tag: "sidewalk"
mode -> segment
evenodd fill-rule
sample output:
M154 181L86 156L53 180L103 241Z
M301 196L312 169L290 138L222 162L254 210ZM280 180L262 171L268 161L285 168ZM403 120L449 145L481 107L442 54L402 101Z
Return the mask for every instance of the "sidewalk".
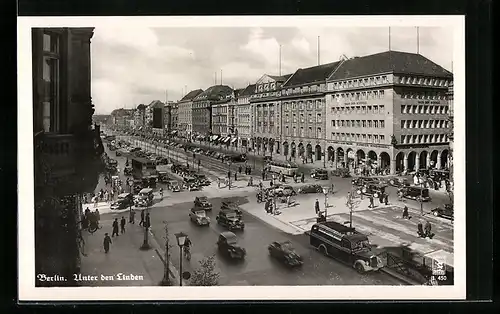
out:
M81 257L81 272L82 278L94 276L93 280L86 280L79 282L83 286L158 286L164 275L164 264L154 249L158 249L161 254L165 254L151 233L149 238L149 242L151 249L145 251L140 249L144 239L144 229L136 224L129 224L127 219L126 232L112 238L112 243L110 246L110 250L106 255L103 246L104 233L112 234L112 221L116 218L120 219L122 215L106 215L100 222L102 228L91 234L82 229L82 234L85 241L85 247L84 251L85 255ZM175 269L171 268L171 278L175 280L178 276Z

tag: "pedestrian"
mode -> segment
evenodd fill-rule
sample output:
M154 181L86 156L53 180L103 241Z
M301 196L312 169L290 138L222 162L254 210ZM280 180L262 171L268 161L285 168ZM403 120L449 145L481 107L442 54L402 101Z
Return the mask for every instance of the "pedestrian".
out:
M384 195L385 194L381 193L379 195L379 203L382 204L384 200Z
M386 194L385 193L384 198L385 205L389 205L388 196L388 194Z
M109 252L110 244L112 244L111 238L110 238L108 233L105 233L104 242L103 240L103 245L105 253L108 253Z
M140 226L144 226L145 220L144 222L145 216L144 209L142 209L141 212L141 219L139 225Z
M403 219L409 219L408 208L406 205L403 210Z
M148 212L146 215L145 222L145 226L147 229L150 228L151 224L150 218L150 214Z
M431 227L431 225L429 221L426 221L425 228L424 226L425 233L425 237L427 237L432 238Z
M269 200L266 200L264 205L266 213L270 213L269 206Z
M163 200L163 188L160 188L159 192L160 194L161 200Z
M372 195L370 195L369 198L370 203L369 207L372 208L374 208L374 200Z
M261 180L259 183L259 189L262 190L263 188L263 183Z
M304 173L301 173L301 183L304 183L305 179L305 177Z
M265 181L265 172L263 169L262 174L262 181Z
M242 172L242 168L241 164L238 168L239 173L241 174Z
M112 237L114 237L116 233L116 237L117 236L119 236L118 229L119 231L118 220L116 217L114 221L113 220L112 229Z
M293 175L294 184L295 183L297 183L297 176L295 172Z
M131 209L130 212L129 224L130 223L135 224L135 210Z
M125 229L126 221L123 215L120 222L121 232L122 234L125 233Z
M403 196L403 192L402 191L398 191L397 195L398 193L398 199L399 201L403 201L404 203Z
M288 195L287 198L287 207L290 207L291 203L291 195Z
M419 237L425 237L425 234L423 230L423 226L421 221L420 220L417 226L417 233Z
M320 200L316 199L315 204L315 211L317 215L320 211L320 208L319 201Z
M98 209L99 208L96 208L95 213L96 220L97 224L99 224L100 218L100 213Z
M237 173L235 170L234 177L234 181L237 181Z
M227 178L230 179L231 177L231 171L228 171Z
M97 195L93 197L94 208L96 208L98 205L98 196Z

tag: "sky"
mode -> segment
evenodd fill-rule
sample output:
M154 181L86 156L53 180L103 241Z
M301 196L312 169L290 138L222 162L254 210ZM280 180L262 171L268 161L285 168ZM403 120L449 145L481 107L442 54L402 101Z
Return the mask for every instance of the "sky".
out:
M146 105L155 100L178 100L189 91L200 88L204 90L214 84L216 74L219 85L222 71L222 84L237 88L242 88L254 83L264 74L279 75L279 48L281 44L281 75L292 73L299 69L318 65L318 36L320 36L320 64L337 61L343 55L349 57L369 55L389 50L389 27L383 27L299 27L211 27L185 28L163 27L159 28L133 27L107 25L102 27L96 27L91 43L92 77L92 97L96 110L96 114L108 114L113 110L119 108L132 108L142 103ZM419 50L421 54L448 70L452 70L453 47L452 27L419 27ZM392 27L390 33L391 50L417 53L417 27Z

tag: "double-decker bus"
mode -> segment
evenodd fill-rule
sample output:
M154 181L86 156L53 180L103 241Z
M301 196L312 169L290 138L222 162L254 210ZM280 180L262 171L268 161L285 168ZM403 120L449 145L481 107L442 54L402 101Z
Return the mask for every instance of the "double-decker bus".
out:
M267 163L268 169L271 172L277 173L281 173L287 176L292 176L297 173L298 175L298 169L299 171L298 165L292 162L286 161L280 161L276 160L274 161L270 161Z
M135 180L136 179L140 179L152 176L157 175L156 163L154 161L144 158L136 157L132 159L132 174Z

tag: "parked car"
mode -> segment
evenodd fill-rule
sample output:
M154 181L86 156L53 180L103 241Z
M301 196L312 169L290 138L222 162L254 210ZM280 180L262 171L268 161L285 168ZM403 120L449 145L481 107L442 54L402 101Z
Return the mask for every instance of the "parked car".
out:
M205 210L198 207L199 208L191 208L189 215L191 222L195 223L200 226L208 226L210 223L210 218L206 216L206 212Z
M121 193L123 194L119 194L117 200L111 204L110 209L113 210L118 210L125 209L131 207L134 203L134 199L132 194L130 193Z
M225 231L220 234L217 243L218 251L228 256L232 259L244 259L246 255L246 250L238 244L238 239L235 234L231 232Z
M223 209L225 210L220 210L216 218L217 222L222 226L230 230L240 229L243 230L245 225L240 215L237 214L236 211L228 209Z
M387 186L383 184L374 184L370 183L360 187L358 187L356 193L359 195L364 194L362 195L366 195L373 196L374 198L378 198L380 196L385 194L385 189Z
M317 180L328 180L328 171L324 169L319 169L313 169L311 172L311 178L313 178Z
M296 252L291 242L287 241L282 242L274 241L268 247L269 255L274 258L288 266L301 266L303 263L302 257Z
M210 211L212 210L212 204L209 202L207 197L205 196L197 196L196 198L195 196L194 205L196 207L201 208L205 210Z
M434 216L439 217L448 218L446 219L454 220L454 208L453 204L446 204L442 207L438 207L433 209L432 212Z
M338 177L345 178L346 178L350 177L350 173L348 168L338 168L331 171L331 175Z
M402 196L405 198L426 202L426 201L430 201L431 199L429 195L429 189L420 187L408 186L409 187L405 187L398 189L398 193L402 193Z
M298 189L298 193L302 194L313 193L323 193L323 188L321 185L315 184L308 184L310 185L305 185L301 187Z
M203 174L199 174L195 173L193 176L197 179L200 185L205 186L209 186L211 183L209 179Z
M406 178L391 178L386 182L390 185L394 187L401 188L406 186L410 186L410 183L408 179Z
M352 182L352 185L357 186L363 186L369 183L376 184L380 182L381 181L377 178L367 177L356 177L358 178L353 178L351 182Z
M296 196L297 194L297 193L293 188L292 186L286 185L277 185L275 188L273 185L274 192L277 197Z
M184 187L189 191L200 191L201 189L201 187L196 179L192 177L185 177L184 180Z

